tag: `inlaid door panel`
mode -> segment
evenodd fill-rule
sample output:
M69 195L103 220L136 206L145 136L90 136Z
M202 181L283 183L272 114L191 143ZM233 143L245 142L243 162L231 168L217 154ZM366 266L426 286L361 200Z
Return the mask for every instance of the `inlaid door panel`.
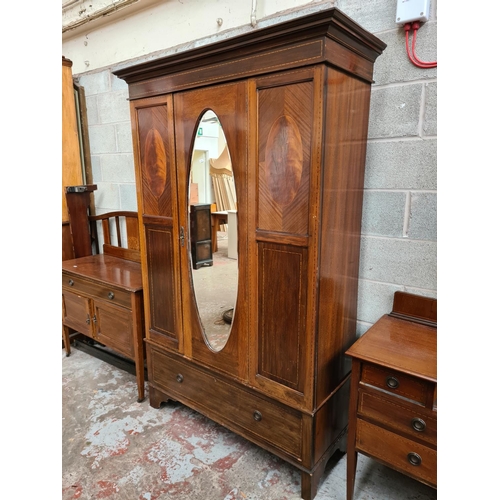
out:
M173 211L172 171L173 151L169 139L173 134L173 122L169 118L169 108L167 102L159 105L145 107L137 109L138 130L140 147L139 151L142 174L141 181L143 204L143 214L172 217Z
M171 228L145 223L146 241L146 257L148 264L147 282L150 299L150 320L149 335L152 340L170 347L178 348L178 319L174 305L176 301L175 286L175 276L174 267L166 264L175 261L174 248L174 240Z
M259 173L258 196L258 228L262 230L307 235L308 231L311 156L311 143L313 112L313 81L307 81L258 90L258 167Z
M138 192L138 209L142 255L142 272L143 278L146 338L176 350L182 350L183 343L180 335L180 306L181 302L179 270L180 266L179 258L181 240L177 225L173 223L178 217L173 108L171 95L131 101L131 113L137 183L140 188Z
M260 243L259 248L259 338L258 374L281 384L303 394L305 359L305 351L300 347L305 345L305 327L307 292L307 250L295 247Z
M318 228L319 185L321 153L321 124L322 72L317 67L259 78L252 82L251 113L255 113L255 127L251 132L255 142L250 161L256 171L250 197L256 216L249 231L252 279L250 283L257 293L251 308L252 344L250 354L250 383L268 394L296 407L309 410L313 407L314 346L317 257L318 246L316 240Z

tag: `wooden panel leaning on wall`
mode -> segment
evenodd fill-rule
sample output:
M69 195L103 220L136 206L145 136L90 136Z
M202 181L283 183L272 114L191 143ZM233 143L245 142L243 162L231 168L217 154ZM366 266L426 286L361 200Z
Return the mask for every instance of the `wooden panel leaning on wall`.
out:
M65 186L80 185L83 183L83 175L81 162L80 147L77 126L77 114L74 95L72 71L71 72L72 62L63 56L62 59L62 261L74 257L73 244L69 224L69 218L67 204L65 194Z

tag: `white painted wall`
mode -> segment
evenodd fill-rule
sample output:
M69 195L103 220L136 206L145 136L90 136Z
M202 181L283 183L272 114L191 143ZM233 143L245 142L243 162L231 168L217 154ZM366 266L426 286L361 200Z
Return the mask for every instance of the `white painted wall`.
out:
M308 7L300 11L300 15L333 6L339 2L331 1L291 0L140 0L104 18L97 18L77 28L63 33L63 55L72 61L74 74L95 70L160 51L175 51L174 47L184 44L190 44L186 48L262 27L274 22L293 17L294 12L284 12L299 7ZM79 9L72 8L71 15L63 16L63 29L92 11L88 6L96 4L91 0L87 0L78 3ZM283 16L273 20L263 19L282 11ZM257 22L254 29L251 24L254 6ZM86 4L88 11L79 16L76 12L84 9ZM108 3L114 3L110 0L103 0Z

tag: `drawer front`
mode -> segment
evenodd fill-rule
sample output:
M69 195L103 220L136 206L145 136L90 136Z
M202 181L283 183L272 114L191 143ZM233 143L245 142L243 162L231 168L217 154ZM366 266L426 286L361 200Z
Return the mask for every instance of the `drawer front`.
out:
M358 418L356 433L356 449L361 452L380 460L393 468L427 484L437 487L437 451L426 446L418 443Z
M130 310L101 301L94 301L94 311L96 319L95 334L95 339L105 345L129 358L135 359L133 336L133 326L132 313Z
M302 416L299 412L271 403L239 387L199 370L186 361L172 358L152 348L147 354L151 353L148 377L153 384L173 397L229 428L235 430L249 439L260 443L264 442L283 451L297 460L301 460Z
M418 405L412 404L385 394L360 390L359 397L358 414L388 427L397 432L405 433L408 437L424 441L433 446L437 446L437 414Z
M83 293L99 299L107 300L112 303L125 307L131 307L131 292L114 287L101 283L83 279L83 278L63 272L62 275L62 287L70 290L74 293Z
M412 377L397 371L363 362L361 377L361 382L370 385L377 387L425 405L427 392L431 384L417 378Z

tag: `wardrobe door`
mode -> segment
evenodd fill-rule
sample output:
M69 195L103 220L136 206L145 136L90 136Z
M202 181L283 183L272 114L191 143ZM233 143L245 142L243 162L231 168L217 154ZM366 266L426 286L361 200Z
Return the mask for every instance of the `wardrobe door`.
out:
M321 67L255 79L250 109L255 117L254 142L254 167L257 171L250 211L255 213L249 232L250 253L253 257L251 282L256 292L252 298L251 337L253 344L250 353L250 382L270 395L299 408L311 409L313 404L315 305L315 283L317 255L319 170L321 158Z
M180 295L180 279L179 275L180 263L179 249L183 241L176 222L178 218L177 187L175 166L174 131L172 97L168 95L131 101L131 115L138 198L138 212L141 229L141 245L144 250L142 263L146 328L146 338L150 341L183 352L183 341L181 333Z
M224 85L217 85L174 94L177 176L179 191L179 225L186 235L186 244L181 250L183 327L185 344L184 352L185 356L242 380L248 380L248 270L247 227L249 216L247 205L248 191L248 117L247 82L240 82ZM217 254L213 253L213 266L196 269L191 259L190 247L192 243L186 230L190 225L189 217L191 173L199 161L198 156L192 153L199 147L198 136L206 133L210 125L220 128L220 140L225 139L225 147L220 147L221 153L218 159L225 162L233 180L238 209L227 215L237 218L237 257L233 264L226 262L233 270L227 279L209 276L224 266L217 259ZM223 312L217 301L217 294L223 295L224 291L216 292L213 286L205 286L203 276L218 287L237 278L234 293L232 322L224 341L213 341L214 320L206 321L205 310Z

